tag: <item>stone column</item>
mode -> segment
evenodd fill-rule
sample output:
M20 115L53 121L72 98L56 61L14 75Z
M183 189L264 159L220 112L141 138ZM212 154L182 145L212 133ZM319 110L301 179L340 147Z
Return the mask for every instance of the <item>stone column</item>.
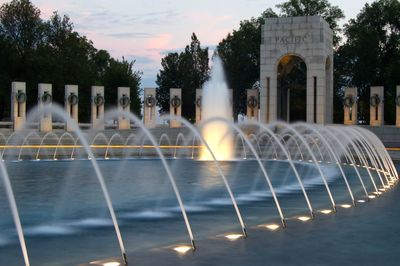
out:
M44 84L42 83L38 85L38 104L39 108L41 108L51 106L52 102L52 85L50 84ZM52 131L52 116L51 112L46 112L40 116L39 123L39 130L42 132L47 132Z
M173 115L180 117L181 117L182 107L182 102L181 89L179 88L171 88L170 91L170 114ZM181 122L177 120L170 120L170 127L173 128L177 128L181 127Z
M352 87L354 88L347 88L345 89L344 108L344 124L347 125L355 125L357 124L358 116L357 118L358 113L358 109L357 98L358 97L357 88Z
M396 97L396 126L399 127L400 127L400 85L395 88L397 88Z
M373 126L382 126L384 121L383 122L384 94L384 87L378 86L380 87L371 87L370 92L371 90L370 105L370 125Z
M26 83L24 82L12 82L11 101L11 118L14 123L14 130L19 130L23 127L26 120L26 98L27 100L26 91Z
M195 104L196 108L196 125L199 125L201 123L202 119L202 89L196 89L196 100Z
M78 92L78 86L76 85L65 85L65 110L72 120L71 122L67 122L66 125L66 130L69 131L74 131L73 124L73 122L77 124L78 126L78 105L79 101Z
M130 105L131 101L130 96L130 88L128 87L118 87L118 111L122 112L120 111L130 112ZM130 119L123 115L119 115L118 122L118 129L122 130L129 129L130 129Z
M105 102L104 95L104 87L102 86L92 86L91 89L91 120L92 128L94 128L98 130L104 130L104 106Z
M251 120L258 120L259 116L258 117L259 111L259 94L258 90L252 89L248 89L247 92L247 110L246 115L247 113L247 118Z
M144 91L144 125L148 128L154 128L156 125L156 89L154 88L145 88Z

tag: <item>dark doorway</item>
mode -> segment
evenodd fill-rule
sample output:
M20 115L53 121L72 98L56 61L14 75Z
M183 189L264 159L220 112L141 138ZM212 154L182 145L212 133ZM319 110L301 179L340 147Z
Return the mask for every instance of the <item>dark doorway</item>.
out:
M289 122L302 121L306 121L307 117L306 107L307 105L307 90L306 86L307 80L307 70L305 62L300 57L293 55L285 55L280 61L278 65L278 87L277 91L278 103L278 119Z

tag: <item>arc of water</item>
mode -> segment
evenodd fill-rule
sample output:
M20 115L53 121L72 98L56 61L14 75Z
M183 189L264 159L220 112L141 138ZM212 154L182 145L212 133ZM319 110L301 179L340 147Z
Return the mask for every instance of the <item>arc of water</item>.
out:
M5 142L5 147L7 147L8 146L10 141L13 137L18 135L23 136L23 133L19 131L14 131L7 139L6 144ZM7 149L5 149L7 148L3 149L1 156L1 159L4 159L4 154Z
M342 168L342 167L339 160L336 155L331 146L327 141L325 137L317 130L308 124L304 123L297 123L292 126L296 128L297 126L306 128L311 131L318 135L319 138L325 145L334 158L334 160L336 163L337 167L338 167L345 182L347 189L352 200L352 202L354 206L356 205L354 196L350 186L346 175Z
M247 159L247 157L244 141L243 137L239 134L238 134L235 139L235 148L237 148L238 144L237 142L240 140L242 143L242 150L241 157L243 153L243 159ZM228 131L222 139L221 137L220 143L222 143L225 138L229 135L229 133Z
M356 145L353 139L352 139L347 135L343 133L343 129L341 130L334 126L329 126L329 129L333 131L337 134L338 134L349 142L353 147L360 162L361 163L365 165L367 165L366 161L365 163L365 158L362 153L361 153L359 148L358 145ZM369 168L366 168L368 175L374 188L376 193L378 193L378 189L372 176L369 170Z
M376 194L380 195L376 184L372 174L371 175L370 166L366 157L366 156L366 154L373 165L375 169L378 169L378 167L372 157L372 155L369 150L366 146L363 141L358 140L359 141L355 141L355 144L358 144L361 149L361 147L364 149L365 153L361 153L363 156L363 166L364 166L374 182L376 189ZM357 135L356 137L355 133L348 128L344 128L345 132L349 134L356 140L357 140ZM381 182L382 182L382 186L384 186L384 183L379 173L378 176Z
M257 138L254 134L250 134L248 137L249 139L253 141L256 146L257 144L258 152L259 150L259 155L260 157L262 152L257 140Z
M54 132L50 131L51 132L47 132L44 136L41 141L37 152L36 157L36 158L34 159L39 160L39 157L42 146L47 137L51 135L52 136L56 138L58 143L59 139L58 137Z
M68 132L64 132L60 137L59 139L53 155L53 159L56 160L57 158L57 154L59 146L60 146L62 141L64 137L68 136L71 140L72 138L72 141L75 145L75 139L72 135L72 134ZM65 156L65 153L64 154Z
M301 141L309 153L312 159L312 160L316 167L323 181L325 187L327 191L328 196L331 202L333 210L336 212L336 205L332 194L327 181L325 175L320 166L311 149L308 144L298 131L294 128L286 123L277 121L270 124L269 127L274 127L279 126L283 127L287 130L288 130L292 131L297 138Z
M370 144L374 144L371 148L373 151L375 155L376 159L379 163L381 167L381 169L385 172L385 176L387 180L387 174L392 181L396 175L392 170L391 165L392 161L391 160L389 156L389 158L390 162L388 162L387 158L384 152L382 155L382 146L384 151L386 151L382 144L380 140L375 137L371 137L374 136L372 133L367 130L364 131L354 127L353 130L357 131L364 136L366 142Z
M302 181L298 172L291 159L291 157L287 150L285 148L274 133L273 133L271 129L257 121L247 121L243 123L249 125L254 125L260 128L264 131L268 133L276 142L280 147L284 153L288 160L289 164L291 167L298 181L305 199L310 212L311 218L314 218L314 212L310 201ZM266 172L262 164L260 162L260 168L262 165L263 172L267 173ZM272 188L272 185L268 178L267 182Z
M180 138L181 140L181 142L186 143L186 140L183 134L180 132L177 136L175 147L174 152L173 158L176 158L177 149L179 142Z
M73 160L74 160L74 155L77 144L80 139L77 137L74 143L74 146L71 152L71 154L70 159Z
M171 147L170 150L170 156L173 156L174 154L174 150L173 150L171 141L169 137L166 133L163 133L160 138L158 144L160 147L161 145L163 140L165 139L170 147Z
M144 125L140 119L133 114L129 112L123 111L111 111L106 113L105 117L115 116L122 115L126 117L131 121L132 121L139 126L155 148L158 155L166 171L180 207L183 218L188 232L193 249L195 249L194 237L192 231L190 223L188 217L186 213L185 207L181 198L180 193L172 173L168 165L162 152L158 146L156 141L154 137L148 129Z
M379 168L375 168L375 170L379 177L383 186L385 186L385 185L379 170L380 170L385 173L385 170L380 161L378 158L378 157L375 150L362 134L350 127L349 129L356 135L359 136L360 140L364 143L366 148L371 152L369 153L373 156L370 159L373 164L377 167L379 164ZM387 178L386 173L384 177L389 185L389 181Z
M3 133L0 133L0 137L4 142L3 146L4 145L5 145L7 141L7 139ZM3 149L4 151L4 148Z
M105 152L104 159L108 159L109 158L108 156L108 152L111 144L115 137L116 138L118 137L120 139L121 143L123 143L123 139L121 135L119 133L115 133L115 135L114 133L107 144L107 147Z
M0 161L0 168L1 174L5 188L6 193L12 214L14 222L18 236L20 247L23 255L24 261L26 266L30 266L30 263L26 244L25 240L22 226L16 202L12 188L12 186L5 165L3 161Z
M24 139L21 146L19 151L18 158L17 158L19 162L21 160L21 156L23 148L23 147L27 142L31 136L35 135L38 138L40 138L39 134L35 132L30 132Z
M289 137L289 140L293 140L295 143L297 147L299 154L300 152L301 161L304 161L304 157L299 145L297 140L290 134L286 134L282 136L283 141L285 137ZM285 146L288 150L288 144L285 140Z
M362 179L357 167L356 168L356 163L353 155L347 150L339 139L330 131L322 127L320 127L320 131L321 129L325 134L329 135L332 139L334 139L341 149L342 149L346 156L346 159L350 160L351 163L361 184L367 199L369 199L368 196L368 192Z
M268 140L265 146L268 147L269 142L271 141L271 145L273 146L275 155L275 160L278 159L277 149L276 148L274 144L273 145L272 137L269 136L269 134L265 133L261 134L259 134L257 145L260 146L260 141L261 143L262 138L267 137L268 139ZM265 149L264 149L261 154L261 158L263 158L264 152Z
M388 153L388 152L381 141L378 139L376 135L375 135L371 132L365 129L361 128L356 128L356 130L358 130L364 133L375 145L384 161L388 164L388 168L392 170L391 171L393 178L398 179L398 173L395 166L394 165L393 161Z
M37 117L45 113L51 113L55 115L60 117L71 125L73 131L75 131L83 146L87 154L92 158L91 163L94 169L105 199L113 224L119 245L122 254L122 258L125 265L127 265L127 258L123 242L122 237L116 217L112 202L106 185L102 174L95 158L92 151L81 130L75 121L67 114L65 112L62 108L55 104L51 106L46 106L39 108L37 107L32 110L29 115L27 121L31 120L33 117Z
M216 165L217 169L218 172L221 177L230 197L231 200L243 232L244 236L247 236L246 228L236 201L236 200L224 174L223 173L219 163L216 158L214 153L213 152L210 148L208 144L204 139L198 130L190 123L187 120L177 116L171 115L166 115L161 118L168 120L177 120L186 126L193 133L198 137L201 142L206 148L211 155L212 158Z

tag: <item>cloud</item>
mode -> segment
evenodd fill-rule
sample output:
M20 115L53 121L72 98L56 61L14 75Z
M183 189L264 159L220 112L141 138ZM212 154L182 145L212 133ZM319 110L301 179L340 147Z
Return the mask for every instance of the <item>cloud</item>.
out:
M153 64L158 62L151 58L151 56L133 55L128 55L126 58L131 61L134 60L135 60L137 64L144 65Z
M155 35L150 33L140 32L116 32L112 33L108 33L104 35L109 36L111 37L123 39L130 38L151 38L155 37Z

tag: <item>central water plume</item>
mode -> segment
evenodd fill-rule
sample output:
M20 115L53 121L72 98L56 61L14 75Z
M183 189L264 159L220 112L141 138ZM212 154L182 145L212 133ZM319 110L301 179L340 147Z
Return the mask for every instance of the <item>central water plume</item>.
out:
M232 118L232 105L229 98L229 92L225 78L225 75L222 63L219 57L215 57L213 61L213 66L210 80L203 86L202 112L203 120L205 121L213 117L219 117L231 120ZM203 137L213 152L217 160L230 160L234 158L234 149L233 151L234 138L229 126L225 123L215 121L204 126L202 133ZM202 149L200 157L201 160L212 160L213 158L207 149Z

